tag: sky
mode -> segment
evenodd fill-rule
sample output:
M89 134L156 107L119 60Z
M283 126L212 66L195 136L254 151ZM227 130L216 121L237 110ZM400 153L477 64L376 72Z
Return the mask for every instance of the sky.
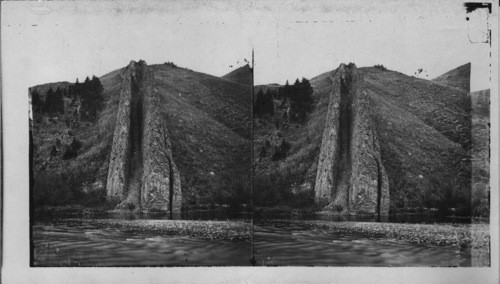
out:
M295 0L281 1L207 1L181 0L165 2L161 1L135 2L123 1L80 1L2 2L2 61L6 65L22 62L27 70L12 70L8 72L22 72L23 81L31 85L57 81L72 81L94 75L100 76L126 65L132 60L144 59L149 65L171 61L182 67L217 76L221 76L251 60L252 48L255 54L254 80L256 84L280 83L302 77L310 78L334 69L341 63L353 62L359 67L381 64L392 70L412 75L420 68L424 71L417 76L430 79L468 62L472 62L471 91L489 88L489 44L470 41L482 41L482 31L487 28L487 15L483 14L466 21L466 13L461 1L440 1L436 6L424 1L304 1Z

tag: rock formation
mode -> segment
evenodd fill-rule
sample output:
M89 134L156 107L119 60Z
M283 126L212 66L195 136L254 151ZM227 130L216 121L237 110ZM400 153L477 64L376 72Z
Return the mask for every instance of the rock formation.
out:
M114 200L118 203L118 208L123 208L140 210L145 212L152 211L180 212L181 206L181 192L180 177L172 156L172 152L168 130L160 114L159 107L158 90L155 84L153 71L148 69L144 61L137 62L132 61L122 74L122 83L118 110L109 165L107 183L107 195L110 200Z
M331 77L333 83L321 146L315 185L315 198L318 203L329 203L328 208L339 212L353 214L389 214L389 188L387 175L381 161L379 145L376 132L372 124L370 113L369 98L363 87L363 77L354 64L345 65L341 64Z

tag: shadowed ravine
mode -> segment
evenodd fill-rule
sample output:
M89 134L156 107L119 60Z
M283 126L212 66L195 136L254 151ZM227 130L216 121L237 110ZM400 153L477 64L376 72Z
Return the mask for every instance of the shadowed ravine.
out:
M142 185L141 176L143 168L142 161L142 147L143 113L143 94L140 90L141 79L142 75L138 70L135 76L131 78L131 82L132 96L130 110L130 147L131 145L130 154L130 163L127 183L128 187L126 191L129 197L128 199L129 204L134 202L138 209L141 207L141 201L138 193L140 193Z

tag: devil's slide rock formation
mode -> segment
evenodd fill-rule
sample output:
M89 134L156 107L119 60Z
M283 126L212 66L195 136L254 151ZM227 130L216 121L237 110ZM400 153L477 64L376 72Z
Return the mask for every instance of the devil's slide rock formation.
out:
M167 128L161 116L159 109L160 105L158 95L158 90L155 84L153 71L147 68L145 62L141 61L137 62L132 61L122 74L122 83L118 110L109 165L107 184L107 192L108 198L119 202L118 208L132 208L146 212L155 211L180 212L181 206L181 189L179 173L172 157L172 149Z
M328 202L330 208L336 211L352 214L389 214L389 187L387 174L381 161L380 148L376 132L372 124L369 108L369 99L363 87L363 77L354 64L342 65L334 72L331 79L333 83L321 146L315 185L315 196L318 203Z

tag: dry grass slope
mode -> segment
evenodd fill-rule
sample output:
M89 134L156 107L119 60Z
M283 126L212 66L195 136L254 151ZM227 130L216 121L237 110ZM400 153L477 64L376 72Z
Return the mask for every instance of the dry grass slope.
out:
M470 92L470 82L471 64L467 63L458 67L442 75L441 75L434 79L432 81L449 86L459 88L465 91Z
M472 163L472 203L475 215L489 216L489 185L490 169L489 171L490 155L490 90L483 90L481 91L471 93L472 105L472 149L471 153Z
M388 171L391 194L391 208L413 208L421 206L446 209L444 207L467 207L470 203L470 101L467 93L458 89L436 84L429 81L415 78L391 71L381 71L375 68L365 68L366 86L372 100L373 110L372 114L379 136L383 163Z
M239 83L246 85L252 85L253 81L252 68L247 64L243 66L234 70L227 74L221 77L231 81Z

